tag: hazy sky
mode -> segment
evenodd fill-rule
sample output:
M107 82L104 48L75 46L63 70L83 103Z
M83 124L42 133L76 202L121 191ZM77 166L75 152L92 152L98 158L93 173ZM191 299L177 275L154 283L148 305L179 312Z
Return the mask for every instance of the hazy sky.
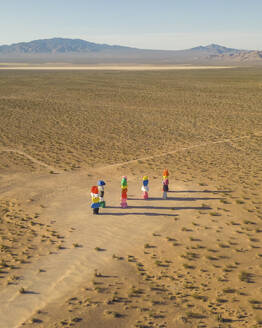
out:
M215 43L230 47L248 49L257 49L262 50L262 0L8 0L0 0L0 44L9 44L17 42L56 37L79 38L93 42L124 45L141 48L158 49L169 49L174 50Z

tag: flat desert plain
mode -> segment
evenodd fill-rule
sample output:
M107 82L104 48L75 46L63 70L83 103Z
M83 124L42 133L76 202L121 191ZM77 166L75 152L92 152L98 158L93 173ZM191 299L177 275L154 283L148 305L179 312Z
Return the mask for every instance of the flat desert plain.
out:
M234 327L262 327L262 70L258 68L221 69L217 70L153 70L141 71L99 70L72 71L0 70L0 327L90 327L95 328L134 327L143 328ZM90 206L90 188L101 178L106 182L105 197L107 205L98 216L93 215ZM128 209L120 208L120 182L123 175L128 177ZM166 200L162 200L162 170L169 169L170 190ZM143 200L141 196L142 176L149 175L149 200Z
M84 66L77 65L59 64L61 65L50 64L34 65L15 63L0 63L0 70L57 70L68 71L81 70L96 70L94 71L100 70L104 71L105 70L116 71L114 70L121 71L149 71L147 70L153 71L158 70L156 71L167 70L185 70L190 69L188 70L203 69L219 69L234 68L231 66L204 66L196 65L198 66L190 65L162 65L158 66L154 65L82 65Z

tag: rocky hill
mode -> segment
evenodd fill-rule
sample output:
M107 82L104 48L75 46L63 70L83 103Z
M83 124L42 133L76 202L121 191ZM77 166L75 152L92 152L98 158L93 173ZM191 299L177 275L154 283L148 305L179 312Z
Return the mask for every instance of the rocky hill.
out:
M164 50L149 50L127 47L116 45L100 44L78 39L54 38L50 39L36 40L29 42L24 42L0 46L0 61L33 62L37 63L44 62L67 62L81 64L122 64L158 64L162 65L175 64L240 64L262 64L262 51L252 51L229 48L216 44L212 44L205 46L200 46L189 49L172 51Z
M99 44L79 39L51 38L51 39L36 40L29 42L24 42L7 45L0 46L0 53L3 54L44 54L75 53L98 52L110 49L119 50L127 47L116 46L112 46L105 44Z

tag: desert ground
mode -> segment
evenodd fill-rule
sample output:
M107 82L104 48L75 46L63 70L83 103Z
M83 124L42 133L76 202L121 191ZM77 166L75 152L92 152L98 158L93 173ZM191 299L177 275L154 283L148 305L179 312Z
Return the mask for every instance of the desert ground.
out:
M119 70L74 71L0 70L0 315L0 328L22 327L136 327L140 328L195 327L219 328L262 327L262 87L261 68L123 71ZM105 197L108 206L100 211L100 215L93 216L90 206L90 189L100 179L106 180ZM122 175L128 176L128 209L120 209L120 183ZM161 175L164 168L169 168L170 188L167 201L162 199ZM149 175L149 200L141 199L142 175Z

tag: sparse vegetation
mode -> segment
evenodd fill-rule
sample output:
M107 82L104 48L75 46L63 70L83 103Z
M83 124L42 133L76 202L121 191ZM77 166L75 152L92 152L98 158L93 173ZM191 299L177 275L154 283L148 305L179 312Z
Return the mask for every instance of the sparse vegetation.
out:
M208 327L229 325L233 328L250 328L260 322L255 316L262 311L258 293L261 281L261 258L260 239L262 213L260 191L262 179L260 153L262 148L261 129L261 69L237 69L231 70L206 71L128 72L59 72L55 74L48 72L1 72L0 126L1 134L0 147L20 149L49 166L40 166L23 155L6 152L0 153L0 170L7 173L10 168L28 172L45 170L50 180L56 179L59 175L49 176L59 169L65 175L80 168L89 172L87 168L122 162L138 158L139 160L117 167L118 176L124 170L134 176L153 173L150 182L157 182L164 166L168 167L171 173L170 182L174 190L168 195L170 207L164 211L174 213L169 223L152 225L148 233L153 238L142 242L142 249L133 249L135 255L119 256L116 249L100 254L104 248L92 246L96 256L107 255L108 264L102 274L96 271L83 289L73 292L78 296L70 298L64 312L65 318L52 322L53 326L65 326L88 325L99 312L102 327L104 319L107 326L111 324L144 328L177 326ZM50 227L40 225L42 212L48 207L49 203L37 199L38 195L30 195L28 203L39 204L39 213L22 214L18 205L2 203L0 219L1 255L4 259L0 264L0 286L23 294L29 291L19 289L19 267L25 268L38 252L35 240L40 239L43 247L59 257L70 251L78 255L82 250L68 249L64 252L58 252L56 248L63 247L63 237ZM146 207L139 213L163 215L161 199L158 210L155 199L149 212ZM168 155L159 157L155 160L141 158L170 151ZM47 317L44 312L36 315L48 327ZM37 271L36 277L45 279L44 271ZM95 173L90 171L86 176L96 179ZM72 247L77 248L82 245L70 241ZM151 217L157 223L158 217ZM20 253L18 245L24 249ZM102 211L112 212L109 208ZM8 281L11 286L3 285Z
M185 269L195 269L195 266L194 266L190 264L184 263L183 266Z
M21 294L25 294L26 293L26 289L23 287L22 286L19 290L20 295Z
M218 212L210 212L209 214L212 216L219 216L222 215Z
M103 251L103 248L99 247L95 247L95 250L98 251Z
M224 288L223 291L225 293L234 293L237 291L233 288L227 287L228 288Z
M186 316L191 319L201 319L205 318L205 315L199 313L191 312L186 312Z
M252 277L253 277L252 273L244 271L242 271L239 275L239 279L244 282L248 283L252 282Z
M76 248L78 248L82 246L78 243L73 243L73 247Z

